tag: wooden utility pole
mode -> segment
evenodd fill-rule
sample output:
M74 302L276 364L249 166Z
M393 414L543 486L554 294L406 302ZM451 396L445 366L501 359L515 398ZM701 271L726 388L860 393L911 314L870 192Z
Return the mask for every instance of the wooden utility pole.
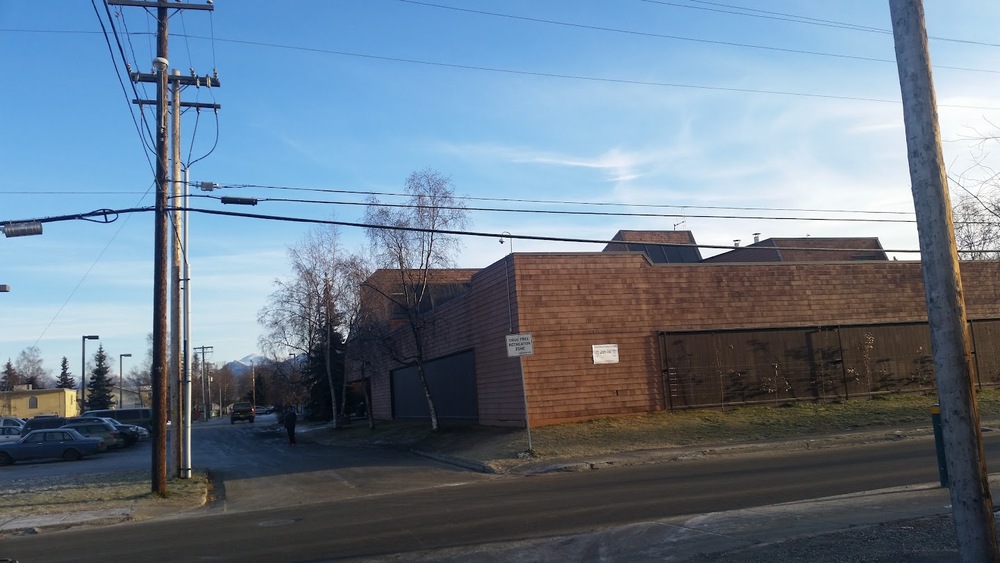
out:
M921 0L889 0L902 98L911 183L916 215L933 355L939 397L944 445L954 523L961 559L966 562L988 563L1000 561L975 392L966 314L940 137L923 9Z
M206 370L206 352L213 352L213 346L201 346L192 348L200 353L201 363L201 378L202 396L204 412L202 414L203 420L208 420L212 411L211 406L210 388L208 386Z
M154 277L152 365L151 375L152 383L152 403L154 416L153 429L153 449L151 465L152 492L165 497L167 487L166 454L167 428L167 330L167 241L166 237L168 225L167 207L168 179L167 169L168 161L167 91L168 47L168 9L162 6L157 8L157 56L154 63L157 81L157 106L156 149L157 153L154 234Z
M167 427L170 371L168 367L167 354L168 241L169 223L168 192L169 188L168 166L169 158L168 135L168 28L169 10L190 9L213 10L213 4L196 5L162 0L107 0L108 4L157 9L157 53L153 62L155 74L133 73L131 79L136 82L155 82L157 86L156 107L156 185L154 231L153 335L151 376L152 390L153 425L151 471L151 488L156 495L165 496L167 491ZM206 79L211 86L213 78L182 77L174 76L180 84L200 84ZM146 100L134 100L137 104L150 103Z

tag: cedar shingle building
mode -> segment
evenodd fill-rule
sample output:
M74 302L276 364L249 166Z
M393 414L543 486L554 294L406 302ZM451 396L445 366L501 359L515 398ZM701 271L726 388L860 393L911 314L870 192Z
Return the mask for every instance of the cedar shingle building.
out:
M450 287L427 313L432 327L426 350L429 383L441 420L459 420L491 425L525 426L527 420L534 426L607 416L683 408L778 401L847 398L884 392L929 390L934 386L920 262L888 261L876 238L769 239L702 261L690 231L621 231L602 253L514 253L480 270L452 270L437 272ZM405 326L383 336L397 344L393 357L374 348L348 347L349 378L369 378L373 390L372 411L380 419L427 417L426 406L404 351L413 345ZM1000 323L1000 263L974 260L961 265L979 382L990 386L1000 381ZM505 336L511 333L532 334L533 354L520 358L507 356ZM650 246L661 246L658 256L649 256Z

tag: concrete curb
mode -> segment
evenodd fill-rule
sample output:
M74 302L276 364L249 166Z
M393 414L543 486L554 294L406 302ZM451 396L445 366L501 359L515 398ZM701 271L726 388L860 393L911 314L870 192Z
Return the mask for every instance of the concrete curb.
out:
M0 535L29 535L81 525L100 525L117 523L130 520L132 515L132 507L120 507L109 509L67 513L16 517L0 523Z
M496 470L488 465L477 461L423 451L411 448L410 452L416 455L450 465L482 473L491 474L497 474Z

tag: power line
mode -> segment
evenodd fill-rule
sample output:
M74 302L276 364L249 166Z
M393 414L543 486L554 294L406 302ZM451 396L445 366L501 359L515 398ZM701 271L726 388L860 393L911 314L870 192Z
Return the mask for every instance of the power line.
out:
M799 212L844 213L886 215L913 215L913 211L858 210L838 209L822 209L744 206L709 206L666 204L641 204L593 201L547 200L520 198L508 198L465 196L455 196L456 199L467 201L479 201L557 205L576 205L583 206L649 208L730 210L735 211L776 211ZM410 197L410 194L395 192L381 192L377 191L298 187L251 184L229 185L213 185L213 189L252 188L256 189L279 190L371 196L398 197Z
M871 57L789 48L708 39L639 31L539 18L444 5L416 0L396 0L403 3L427 7L501 18L595 31L607 32L637 36L733 47L796 54L892 64L897 64L894 59ZM981 69L950 66L936 64L933 68L988 73L1000 73L1000 70Z
M799 23L806 23L827 24L853 30L883 33L892 33L889 30L856 24L793 14L737 6L701 0L688 0L692 3L703 4L717 6L738 10L783 17L775 19L781 19L792 18L789 20ZM751 15L738 12L725 11L728 13L740 15ZM689 8L692 6L680 6Z
M664 82L556 73L453 63L387 56L310 47L292 46L260 41L228 39L216 39L220 42L318 53L349 57L426 66L525 76L618 84L728 92L823 99L867 102L900 105L899 100L843 95L760 89L691 84L687 83ZM958 104L938 104L938 107L998 111L1000 107L962 105Z
M351 227L432 233L448 235L497 238L502 236L520 240L575 243L600 244L622 243L626 241L602 239L589 239L583 238L512 234L508 232L501 233L470 231L433 229L392 225L382 225L354 222L283 216L266 215L264 214L188 208L187 211L212 215L258 219L285 222L319 224ZM677 244L657 242L627 241L629 243L638 243L662 246L685 246L694 248L717 249L729 250L739 248L749 248L724 245L696 244ZM878 249L887 253L919 253L920 249ZM870 251L874 249L839 249L823 249L827 251ZM811 247L796 248L788 247L781 247L786 250L821 250Z
M144 147L144 154L151 169L153 168L153 164L150 158L149 147L146 143L146 139L143 135L142 127L131 108L128 98L128 94L115 61L114 51L104 23L96 4L96 0L91 0L96 15L100 24L113 62L115 67L115 73L129 107L129 112L137 132ZM122 46L115 32L116 42L124 62L127 64ZM152 139L152 133L148 130L148 125L143 118L142 124L146 126L147 133ZM138 95L133 84L132 89L137 98ZM109 22L114 30L113 21ZM109 19L110 20L110 11L108 11Z
M455 196L456 200L547 205L571 205L587 207L620 207L644 209L665 209L776 212L825 213L871 215L898 215L913 216L913 211L904 211L798 208L786 207L742 206L724 206L669 204L655 204L561 200L547 200L523 198L508 198L465 196ZM410 194L394 192L386 192L359 190L333 189L245 184L241 185L217 185L212 189L238 189L247 188L284 191L296 191L334 194L409 198ZM0 194L15 195L123 195L129 193L139 193L145 194L149 192L95 191L54 191L22 190L0 190ZM324 203L357 205L357 202L333 202L322 200L303 200L288 198L261 198L260 201L281 201L311 203ZM210 197L204 195L194 194L190 197Z
M915 219L891 219L832 217L795 217L773 216L715 215L705 215L686 213L661 213L549 210L505 208L493 208L458 206L436 206L370 202L314 200L283 198L247 198L252 200L254 204L262 202L315 204L413 209L444 210L463 210L471 212L481 212L552 215L618 217L675 218L708 219L735 219L785 221L855 222L882 223L916 223ZM190 197L225 200L225 197L197 194Z
M639 0L647 3L665 6L742 16L804 24L826 27L837 28L875 33L891 34L891 31L877 28L842 22L812 18L785 13L751 9L735 6L710 2L702 2L721 7L713 8L660 0ZM722 6L729 9L721 9Z
M883 28L879 28L798 15L736 6L703 0L689 0L690 2L717 6L754 13L698 7L657 0L641 0L646 2L691 9L700 9L750 17L756 17L786 21L798 23L848 29L872 33L891 35L893 31ZM927 36L933 40L993 47L1000 47L1000 44L939 36Z
M215 38L215 41L237 44L300 51L391 62L453 69L547 78L617 84L739 93L851 101L891 104L900 104L899 100L857 96L749 88L719 86L673 82L665 82L620 78L599 77L583 75L521 70L516 69L442 62L318 48L286 45L261 41ZM938 107L998 111L1000 107L953 104L939 104ZM954 67L955 69L982 72L1000 73L996 71ZM209 39L203 36L190 35L194 38Z
M716 249L744 249L748 247L691 243L687 244L666 243L659 241L629 241L518 234L512 234L508 231L501 233L474 231L431 229L393 225L388 225L299 217L240 212L174 206L166 208L166 211L184 211L209 215L256 219L281 222L340 226L370 229L382 229L443 234L447 235L497 238L502 236L520 240L593 244L636 243L664 246L687 246L695 248ZM103 209L82 213L25 220L7 221L0 220L0 224L30 222L52 223L73 220L93 220L100 217L105 219L97 222L112 223L121 215L156 211L154 207L136 207L121 209ZM780 247L785 250L852 251L871 251L871 248L828 248L800 247ZM920 249L877 249L887 253L919 253ZM960 250L964 253L983 253L1000 252L1000 249ZM963 224L990 224L985 221L970 221ZM709 217L711 218L742 219L747 217Z
M647 3L680 8L707 11L747 17L766 19L818 26L836 28L887 35L891 35L893 31L883 28L879 28L804 16L780 12L755 9L701 0L690 0L691 2L715 6L719 6L721 8L713 8L660 0L639 0ZM1000 47L1000 44L980 41L938 36L927 36L933 40L991 47Z

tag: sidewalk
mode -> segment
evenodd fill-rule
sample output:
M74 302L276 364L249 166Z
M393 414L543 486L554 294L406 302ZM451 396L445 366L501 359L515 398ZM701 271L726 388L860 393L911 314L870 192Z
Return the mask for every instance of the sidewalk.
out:
M41 531L52 531L80 525L103 525L117 523L131 519L132 507L119 507L104 510L92 510L59 514L40 515L11 517L0 515L0 533L11 533L19 535L35 534Z

